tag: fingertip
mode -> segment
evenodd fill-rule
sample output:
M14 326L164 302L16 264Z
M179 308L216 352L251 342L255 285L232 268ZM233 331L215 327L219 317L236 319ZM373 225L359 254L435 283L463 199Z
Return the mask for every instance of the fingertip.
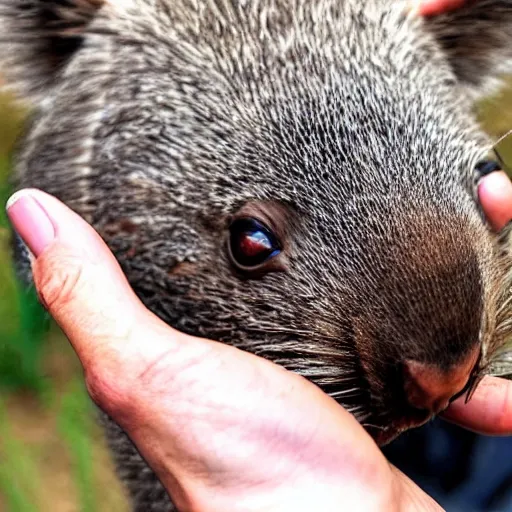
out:
M483 177L478 186L479 201L490 224L495 230L499 231L512 220L512 183L504 171L498 171Z
M463 6L466 2L466 0L417 0L417 8L420 15L428 17L442 14L459 8Z
M23 189L12 195L7 202L6 207L6 211L9 219L13 227L23 240L33 255L37 257L44 251L46 247L52 243L56 235L56 231L55 226L43 207L37 199L37 192L30 189Z
M117 270L118 264L108 247L101 237L83 218L54 196L35 188L27 188L14 193L7 202L6 209L8 217L14 229L20 236L36 259L52 244L56 243L77 249L92 262L101 263Z
M464 397L458 398L443 414L443 418L464 428L486 435L512 435L512 382L501 378L487 376L481 382L470 401L466 403Z

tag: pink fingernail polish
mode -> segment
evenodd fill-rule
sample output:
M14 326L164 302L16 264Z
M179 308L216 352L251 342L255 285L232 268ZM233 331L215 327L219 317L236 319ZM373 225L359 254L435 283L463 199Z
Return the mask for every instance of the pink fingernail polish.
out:
M30 191L22 190L11 196L6 205L7 214L14 228L37 259L41 252L55 239L55 229L53 224L46 212L37 201L30 195Z

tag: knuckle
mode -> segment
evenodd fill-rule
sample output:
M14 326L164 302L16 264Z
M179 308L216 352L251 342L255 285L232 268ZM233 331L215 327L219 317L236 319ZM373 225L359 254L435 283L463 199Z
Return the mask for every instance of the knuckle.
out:
M59 250L59 251L43 254L41 258L36 261L33 274L36 287L41 301L46 308L51 312L61 309L72 303L86 283L84 262L80 255L68 250Z

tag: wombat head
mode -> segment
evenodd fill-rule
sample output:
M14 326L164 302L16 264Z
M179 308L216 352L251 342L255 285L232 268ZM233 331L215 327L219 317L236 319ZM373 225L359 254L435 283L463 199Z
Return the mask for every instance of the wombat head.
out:
M313 380L355 414L380 442L386 442L402 430L421 423L446 407L453 396L467 391L487 369L507 334L509 256L504 235L499 240L489 231L476 198L477 165L490 147L471 116L472 101L490 87L499 73L512 68L512 1L482 0L451 15L424 20L392 0L282 0L189 2L185 0L0 0L0 17L8 27L2 48L6 74L36 102L36 114L19 153L17 170L20 185L37 186L57 195L93 223L114 250L137 293L152 310L178 329L233 344L268 358Z

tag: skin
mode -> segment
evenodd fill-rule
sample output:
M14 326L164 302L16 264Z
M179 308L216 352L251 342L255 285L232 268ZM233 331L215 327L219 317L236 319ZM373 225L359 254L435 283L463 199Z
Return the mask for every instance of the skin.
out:
M459 8L469 2L466 0L425 0L421 1L416 1L415 4L420 14L424 16L432 16L436 15Z
M8 203L8 214L12 223L34 254L33 275L42 302L65 332L83 364L86 384L94 401L120 424L158 475L181 511L220 511L337 510L348 504L358 510L439 510L438 505L388 462L370 437L348 412L308 381L265 360L223 344L187 336L165 325L142 305L132 291L109 249L90 226L55 198L37 190L28 189L16 194ZM485 378L468 405L456 401L445 414L449 420L476 431L496 435L512 434L512 383L498 378ZM498 229L512 218L512 185L503 173L494 173L482 179L479 188L480 199L493 226Z

